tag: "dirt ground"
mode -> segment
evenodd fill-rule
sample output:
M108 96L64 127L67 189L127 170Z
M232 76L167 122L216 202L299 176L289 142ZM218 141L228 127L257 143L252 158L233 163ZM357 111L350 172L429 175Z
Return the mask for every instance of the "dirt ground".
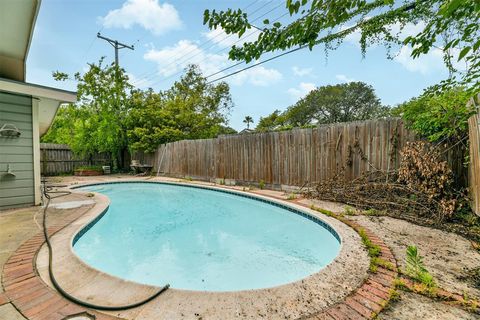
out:
M448 304L436 301L426 297L412 293L406 292L401 292L399 301L393 302L387 307L387 309L381 312L377 319L382 320L411 320L415 319L430 320L470 320L479 319L479 316Z
M416 225L403 220L387 217L357 216L350 218L366 226L383 239L393 252L401 268L405 268L405 253L408 245L417 245L420 255L424 257L424 264L433 276L438 286L447 290L472 297L480 298L480 288L469 275L467 271L480 266L480 253L472 247L470 241L458 235L440 230ZM412 293L401 292L401 300L392 304L388 310L381 313L382 319L480 319L480 316L469 313L459 308Z

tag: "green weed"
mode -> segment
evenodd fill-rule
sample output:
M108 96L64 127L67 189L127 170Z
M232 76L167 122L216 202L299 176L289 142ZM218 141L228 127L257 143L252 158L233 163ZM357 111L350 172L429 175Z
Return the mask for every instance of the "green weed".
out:
M355 210L354 208L349 206L345 206L344 209L344 210L345 215L352 216L350 215L355 215Z
M432 275L428 271L424 266L423 257L419 254L416 246L408 246L406 252L406 274L416 280L423 284L428 288L434 288L436 285Z
M264 180L260 180L259 183L259 187L262 191L265 187L265 181Z

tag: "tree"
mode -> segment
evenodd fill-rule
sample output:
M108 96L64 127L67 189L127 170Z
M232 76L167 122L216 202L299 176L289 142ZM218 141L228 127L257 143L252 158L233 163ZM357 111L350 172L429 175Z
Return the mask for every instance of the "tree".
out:
M271 129L275 130L296 127L304 127L316 124L321 124L373 119L389 115L389 108L382 105L375 93L372 87L362 82L352 82L344 84L330 85L320 87L313 90L306 96L282 113L277 110L269 116L260 119L259 124L259 130Z
M443 90L460 84L467 88L470 95L480 90L479 78L480 70L480 1L476 0L413 0L409 2L389 0L310 0L285 0L286 8L295 21L285 25L279 22L271 23L267 18L260 27L254 26L244 11L229 9L225 11L204 10L204 24L208 24L210 29L222 28L227 34L243 35L249 29L256 28L261 30L256 41L244 43L242 47L233 46L229 53L229 59L250 61L259 59L264 53L303 47L311 49L315 46L323 44L326 50L335 49L346 37L354 32L361 33L360 42L362 54L366 52L368 46L374 44L383 44L389 51L389 58L393 56L390 50L395 47L410 46L412 58L416 58L438 48L442 50L445 64L450 71L450 77L441 83L439 88ZM408 26L413 24L422 27L422 31L416 34L405 35ZM466 64L465 70L456 70L454 61L460 61Z
M261 132L279 130L277 129L285 128L285 121L286 123L285 117L281 112L281 111L277 109L269 115L264 117L260 117L258 124L255 130Z
M218 134L220 135L224 135L237 134L238 132L233 128L229 126L224 125L220 125Z
M250 116L245 116L244 121L243 119L244 124L245 122L247 126L247 131L249 128L250 123L253 123L254 122L252 117Z
M232 106L231 98L228 85L223 82L216 85L207 84L206 80L201 73L197 66L191 65L186 70L185 74L168 90L157 93L152 90L143 91L137 90L133 92L131 99L132 108L127 119L127 131L130 149L151 152L155 151L158 145L169 142L184 139L200 139L211 138L231 131L226 127L228 113Z
M122 156L126 149L153 152L159 144L184 139L198 139L215 137L220 134L231 133L233 129L227 127L227 117L232 104L229 88L225 82L214 85L208 84L196 66L189 66L183 76L169 89L162 92L156 92L150 89L144 91L135 89L128 83L128 79L123 70L114 65L104 67L102 58L98 64L90 64L90 69L83 75L76 74L75 78L78 82L78 103L60 109L48 133L41 140L45 142L62 143L68 144L77 155L88 156L101 152L107 152L111 154L118 168L122 162ZM67 79L68 75L56 71L53 76L59 80Z
M82 75L77 73L73 76L78 83L77 88L78 100L76 104L61 109L52 126L42 140L46 142L67 143L75 153L84 156L90 156L98 152L110 153L116 167L121 167L123 154L128 144L125 125L125 119L129 110L129 94L133 87L129 83L124 70L115 65L103 65L103 57L98 64L89 64L89 70ZM54 78L59 81L69 79L67 74L59 72L53 72Z
M424 94L418 97L412 99L398 106L393 112L397 115L401 116L406 122L407 126L418 134L433 142L443 141L453 145L464 139L468 136L468 119L478 111L473 104L467 104L469 97L468 93L462 88L454 88L437 95L430 95Z

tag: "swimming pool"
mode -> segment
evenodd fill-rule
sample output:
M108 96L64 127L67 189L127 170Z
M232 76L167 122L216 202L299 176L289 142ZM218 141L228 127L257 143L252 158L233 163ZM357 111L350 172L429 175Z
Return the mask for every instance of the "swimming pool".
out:
M99 192L109 197L111 202L108 211L94 223L88 226L75 237L73 249L80 258L93 267L115 276L141 283L161 286L167 283L173 288L180 289L214 291L232 291L273 287L299 280L319 271L336 257L340 249L340 239L337 233L326 223L294 209L229 192L221 192L210 189L171 184L130 182L92 185L78 188L85 191Z

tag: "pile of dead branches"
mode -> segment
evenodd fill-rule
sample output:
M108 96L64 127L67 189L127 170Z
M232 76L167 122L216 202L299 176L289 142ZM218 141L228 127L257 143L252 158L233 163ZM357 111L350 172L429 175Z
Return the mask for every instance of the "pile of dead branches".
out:
M438 221L442 221L451 217L457 208L458 202L458 194L452 188L452 173L445 161L441 160L441 154L426 143L418 141L407 144L401 152L402 158L399 170L393 171L372 170L353 180L346 179L344 173L340 172L332 178L322 182L313 184L304 192L306 197L348 204L360 210L372 210L383 211L390 215L399 216L412 216L424 217Z
M308 198L344 203L361 210L367 210L374 209L380 211L388 211L390 214L395 215L407 213L417 215L430 215L435 214L435 210L430 204L427 196L410 188L404 184L396 182L398 175L397 171L384 172L386 171L370 171L365 173L360 177L353 180L346 180L342 171L329 180L312 185L304 194Z

